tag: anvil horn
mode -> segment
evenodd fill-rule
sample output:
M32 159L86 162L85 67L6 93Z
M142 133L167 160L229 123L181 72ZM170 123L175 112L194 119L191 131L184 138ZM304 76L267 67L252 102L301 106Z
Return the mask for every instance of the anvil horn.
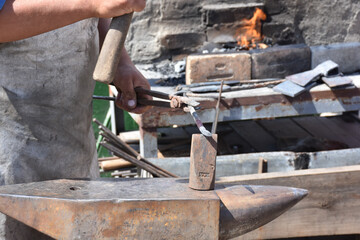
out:
M276 218L300 201L308 194L307 190L295 188L272 186L237 185L235 186L227 187L223 189L219 189L215 191L222 202L220 212L220 230L219 239L230 239L241 235L256 229L262 226Z

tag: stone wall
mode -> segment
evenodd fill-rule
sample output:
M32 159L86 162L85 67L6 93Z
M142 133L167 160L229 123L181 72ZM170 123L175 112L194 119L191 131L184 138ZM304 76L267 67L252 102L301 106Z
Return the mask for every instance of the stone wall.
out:
M268 18L263 25L263 34L272 39L274 43L282 45L286 44L305 43L311 46L339 42L345 42L360 41L360 0L254 0L250 2L243 0L201 0L197 1L189 0L153 0L148 2L145 11L135 14L126 45L132 59L136 62L148 62L184 56L190 53L197 52L205 42L212 40L212 34L218 30L230 29L230 33L243 17L249 17L255 6L259 6L268 14Z

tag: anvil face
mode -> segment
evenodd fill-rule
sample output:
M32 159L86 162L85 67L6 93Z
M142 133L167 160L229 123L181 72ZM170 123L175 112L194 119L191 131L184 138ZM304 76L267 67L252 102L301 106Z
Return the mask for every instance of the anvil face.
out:
M4 186L0 188L0 203L2 212L56 239L218 239L219 229L219 216L220 202L217 196L213 191L207 192L201 192L190 189L186 180L174 179L144 179L115 181L100 181L59 180Z
M4 186L0 186L0 211L56 239L207 239L230 239L255 229L269 222L297 203L308 194L306 190L285 187L236 185L227 187L219 186L213 191L197 191L189 188L187 179L156 178L158 179L106 179L92 181L78 180L57 180Z

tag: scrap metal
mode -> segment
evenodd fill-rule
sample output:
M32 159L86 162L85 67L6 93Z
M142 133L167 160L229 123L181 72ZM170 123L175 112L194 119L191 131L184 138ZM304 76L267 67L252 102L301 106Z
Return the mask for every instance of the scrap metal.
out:
M233 91L249 89L264 87L270 87L276 84L280 83L284 81L283 79L275 78L268 78L266 79L256 79L237 81L225 81L209 82L205 82L197 83L186 85L178 85L175 89L174 95L180 95L185 93L187 95L190 93L199 93L212 92L219 91L221 83L224 82L224 87L223 91Z
M234 186L217 186L215 191L196 191L189 188L186 179L101 179L89 181L81 180L59 180L0 186L0 211L5 214L35 229L56 239L190 239L229 239L253 230L269 222L294 205L308 194L306 190L285 187L240 185Z
M313 81L319 80L322 76L328 76L332 74L338 74L339 70L338 71L339 65L334 62L330 60L329 60L320 64L316 67L314 69L296 74L289 76L286 77L287 80L289 80L298 85L304 87L309 83Z
M350 77L342 76L336 76L332 77L323 77L322 80L324 82L330 87L336 87L348 85L352 84L352 79L348 78Z
M292 97L294 97L302 93L306 90L305 88L298 85L289 80L288 80L276 85L273 89L274 91L279 92L285 95Z
M274 91L279 92L283 94L291 97L295 97L306 91L308 91L315 86L319 84L316 82L312 82L307 85L308 86L302 87L296 84L291 81L288 80L278 85L273 88Z

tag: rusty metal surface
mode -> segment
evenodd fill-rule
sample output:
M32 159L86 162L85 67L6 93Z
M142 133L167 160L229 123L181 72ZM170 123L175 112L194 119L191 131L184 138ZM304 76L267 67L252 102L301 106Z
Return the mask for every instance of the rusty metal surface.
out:
M199 192L189 188L186 180L164 179L153 179L123 180L115 181L97 181L59 180L0 187L0 211L56 239L188 239L218 239L219 200L214 192Z
M217 151L217 134L214 134L210 137L206 137L200 134L193 134L192 139L190 159L189 187L193 189L200 190L213 190L215 182L216 161Z
M251 56L246 53L218 53L214 54L189 55L187 58L186 67L186 84L198 83L203 82L225 80L246 80L251 79Z
M307 190L302 189L273 186L269 186L239 185L237 186L227 187L224 189L219 189L215 190L222 203L220 213L220 233L219 239L230 239L239 236L259 227L271 221L296 204L308 194Z
M149 90L139 87L138 87L134 90L138 93L139 93L155 97L162 99L169 100L171 101L169 103L171 108L182 108L186 105L195 107L199 105L200 104L196 101L190 98L185 97L177 96L170 94L162 92L157 91ZM149 103L151 102L149 99L148 104L148 105L152 105L150 104ZM145 100L144 103L146 103Z
M268 186L253 186L241 185L229 187L220 186L214 191L196 191L189 188L187 179L102 179L97 181L74 180L59 180L3 186L0 187L0 211L56 239L203 239L227 239L255 229L278 216L306 195L306 191L298 189Z

